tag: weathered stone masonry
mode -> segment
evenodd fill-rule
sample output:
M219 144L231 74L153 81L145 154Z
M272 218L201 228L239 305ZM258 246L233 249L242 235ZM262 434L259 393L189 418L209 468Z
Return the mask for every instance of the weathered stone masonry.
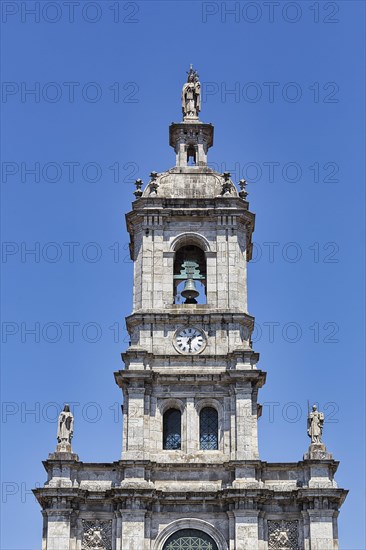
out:
M176 166L160 174L154 173L143 191L138 179L132 210L126 215L134 273L133 310L126 320L131 343L123 355L124 368L114 374L116 382L123 392L123 447L121 459L111 463L99 464L83 462L69 449L59 447L44 463L48 478L43 488L34 491L43 511L43 550L171 550L181 548L222 550L338 550L337 516L348 491L337 488L334 476L338 465L322 444L310 446L308 453L297 463L268 463L259 459L257 425L261 410L256 397L267 376L256 367L260 356L252 348L251 337L254 321L247 308L247 263L251 258L254 215L250 212L244 182L240 182L241 192L237 191L228 174L219 174L207 166L207 151L213 144L213 126L198 120L200 87L197 74L191 68L182 96L184 121L170 126L170 144L176 152Z

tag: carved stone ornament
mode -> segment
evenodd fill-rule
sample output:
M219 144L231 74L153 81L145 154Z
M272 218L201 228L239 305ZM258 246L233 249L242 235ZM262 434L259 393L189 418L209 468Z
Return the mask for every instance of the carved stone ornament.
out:
M60 414L58 418L57 441L57 452L72 452L71 445L71 441L73 437L74 429L74 418L70 410L70 406L66 404Z
M324 413L317 410L317 406L313 404L312 411L308 413L308 429L307 431L308 435L311 439L311 444L321 444L323 440L321 440L324 422Z
M101 520L82 520L83 526L82 550L112 550L112 520L103 521Z
M198 74L191 65L188 74L187 81L184 85L182 91L182 108L184 120L190 119L198 119L198 113L200 112L201 100L201 87Z
M277 521L271 520L268 523L268 550L299 550L298 535L298 521L291 521L281 520Z

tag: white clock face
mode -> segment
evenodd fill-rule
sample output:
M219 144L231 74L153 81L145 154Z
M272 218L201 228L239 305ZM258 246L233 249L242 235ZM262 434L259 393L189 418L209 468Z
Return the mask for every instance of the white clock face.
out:
M204 334L201 330L193 327L187 327L176 332L174 344L177 350L182 353L189 354L193 354L198 353L204 349L206 342Z

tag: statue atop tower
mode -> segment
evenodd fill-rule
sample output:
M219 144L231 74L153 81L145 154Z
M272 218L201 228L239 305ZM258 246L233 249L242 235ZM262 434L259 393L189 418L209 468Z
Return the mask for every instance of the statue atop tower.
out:
M184 83L181 96L183 117L183 122L177 123L171 123L169 131L169 142L176 152L176 166L180 168L190 166L203 167L207 167L207 151L213 144L213 136L214 130L212 124L206 124L199 120L199 114L201 106L201 86L198 73L191 65L187 75L187 82Z
M311 439L311 444L319 444L322 442L321 439L323 429L324 419L324 414L318 411L316 405L313 405L312 411L308 413L308 427L307 431L308 435Z
M199 76L196 70L194 70L191 63L188 73L187 82L183 85L182 94L182 103L183 121L195 119L196 121L198 118L198 113L200 112L201 100L201 85L199 81Z
M72 452L71 447L71 441L73 436L74 428L74 418L72 413L71 413L69 405L66 404L60 414L58 418L57 441L57 452Z
M332 455L328 452L325 445L322 440L322 436L324 423L324 413L319 411L315 403L312 407L311 411L308 412L307 425L307 433L311 440L311 443L308 452L304 454L304 459L332 459Z

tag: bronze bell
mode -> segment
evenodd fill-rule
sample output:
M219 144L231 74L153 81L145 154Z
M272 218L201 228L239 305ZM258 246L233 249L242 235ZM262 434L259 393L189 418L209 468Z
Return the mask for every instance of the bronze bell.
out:
M195 283L193 279L192 278L188 278L185 283L184 288L181 293L182 296L186 299L184 303L187 304L197 304L197 302L195 298L199 295L199 291L197 291Z

